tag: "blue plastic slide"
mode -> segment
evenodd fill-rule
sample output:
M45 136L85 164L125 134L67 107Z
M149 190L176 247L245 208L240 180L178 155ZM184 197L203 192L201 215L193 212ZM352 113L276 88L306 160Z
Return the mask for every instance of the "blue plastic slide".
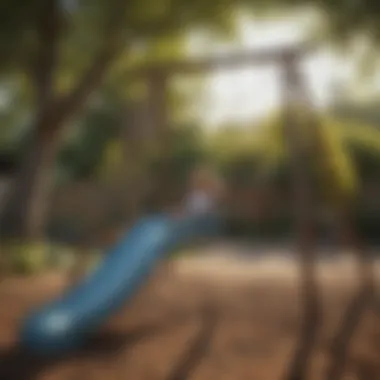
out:
M58 299L51 302L34 312L26 318L20 332L20 344L28 349L41 354L58 354L75 348L83 344L86 338L125 303L139 288L161 257L197 237L214 233L218 231L218 219L214 216L207 216L175 220L167 216L158 215L140 220L113 249L112 248L98 269L81 283L64 294Z

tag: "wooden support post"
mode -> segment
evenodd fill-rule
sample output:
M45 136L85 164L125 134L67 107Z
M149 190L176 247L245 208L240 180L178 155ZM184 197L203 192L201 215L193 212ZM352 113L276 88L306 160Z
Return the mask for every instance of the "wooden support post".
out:
M298 112L305 103L302 80L297 61L293 55L284 56L283 71L284 123L284 138L289 151L292 180L293 207L295 222L296 246L300 268L300 289L302 301L303 313L299 339L285 378L289 380L306 378L311 364L311 359L320 325L320 300L316 275L315 240L315 219L314 214L316 201L313 186L312 175L309 164L312 153L304 138L305 134L302 130L305 126L301 126Z
M165 140L165 137L169 123L168 106L167 102L168 88L168 77L166 73L156 71L152 70L147 77L148 92L147 97L147 106L146 115L147 129L149 136L158 142Z
M311 168L312 159L316 152L315 136L317 131L315 121L312 116L312 107L308 92L307 94L306 84L301 72L297 56L290 54L284 55L283 68L283 84L284 118L284 139L289 151L294 183L294 191L295 201L297 205L304 202L302 217L298 218L308 220L310 224L314 217L315 205L317 198L315 192L313 174ZM308 208L312 214L305 215Z
M238 53L210 57L198 58L192 58L164 63L155 63L133 69L133 70L126 72L126 76L129 80L144 79L148 86L146 100L144 105L139 113L139 129L143 130L144 139L151 140L156 140L164 141L165 133L170 121L168 113L167 95L169 78L176 74L194 74L217 69L232 69L236 67L255 65L264 65L270 63L279 63L284 62L284 57L292 57L292 61L296 61L312 51L315 47L313 42L307 42L296 47L290 47L249 51L245 51Z

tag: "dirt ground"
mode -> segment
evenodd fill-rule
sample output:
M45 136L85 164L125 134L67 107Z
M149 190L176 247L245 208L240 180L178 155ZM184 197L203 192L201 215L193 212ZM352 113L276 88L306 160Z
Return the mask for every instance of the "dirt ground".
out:
M206 253L198 257L177 259L172 265L162 265L133 301L108 323L85 347L70 355L53 361L34 357L21 351L17 346L17 328L21 319L29 308L50 298L62 291L66 284L62 275L52 273L32 279L14 278L5 279L0 285L0 380L90 380L113 379L150 380L171 379L179 364L199 337L207 342L202 357L186 378L193 380L245 380L249 379L266 380L280 380L292 355L299 325L299 296L295 263L288 259L254 259L245 257L235 258L219 251L218 255ZM318 337L318 348L313 360L311 380L323 379L328 356L330 339L346 303L352 295L356 287L352 264L338 261L321 264L319 268L324 301L323 328ZM345 380L380 380L380 316L371 309L366 315L351 345Z

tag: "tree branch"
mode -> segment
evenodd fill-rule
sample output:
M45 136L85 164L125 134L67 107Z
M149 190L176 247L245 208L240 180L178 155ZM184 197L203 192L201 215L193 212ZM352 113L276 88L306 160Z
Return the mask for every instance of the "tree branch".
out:
M129 33L133 38L140 39L144 39L155 38L176 32L187 27L173 14L169 14L165 17L154 22L137 22L132 17L128 22L128 27Z
M123 24L125 19L127 0L114 0L109 2L110 14L105 26L104 36L103 41L98 53L91 66L87 69L85 73L70 93L64 96L60 105L60 113L63 115L72 115L78 111L83 105L89 95L98 87L105 77L107 70L123 47L124 39L123 40L124 32Z
M56 0L45 0L41 2L38 12L37 27L37 40L38 46L36 55L32 65L33 77L37 95L37 105L38 109L44 108L48 102L53 98L53 84L58 52L58 44L61 22L61 18L59 6L59 2Z

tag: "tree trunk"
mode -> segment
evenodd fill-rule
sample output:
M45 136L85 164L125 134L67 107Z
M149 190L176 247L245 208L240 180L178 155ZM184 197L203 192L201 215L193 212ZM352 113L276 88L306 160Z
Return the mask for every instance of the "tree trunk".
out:
M1 233L7 237L27 239L33 241L38 241L43 238L48 209L49 201L53 188L54 166L56 157L59 147L60 134L62 127L58 122L54 127L46 128L42 118L37 123L20 163L19 169L14 180L13 192L10 197L2 212L0 220Z
M53 170L56 157L59 148L60 134L66 122L82 109L89 96L101 83L111 63L125 45L123 24L127 5L127 1L115 1L110 9L110 13L105 26L103 43L89 68L69 93L62 96L54 94L53 78L57 68L58 37L60 30L59 24L61 17L56 1L50 1L42 8L39 23L38 34L39 49L33 65L33 77L35 84L37 103L36 122L32 129L32 135L20 164L19 170L15 179L14 191L0 215L0 234L37 241L43 238L49 203L53 185Z

